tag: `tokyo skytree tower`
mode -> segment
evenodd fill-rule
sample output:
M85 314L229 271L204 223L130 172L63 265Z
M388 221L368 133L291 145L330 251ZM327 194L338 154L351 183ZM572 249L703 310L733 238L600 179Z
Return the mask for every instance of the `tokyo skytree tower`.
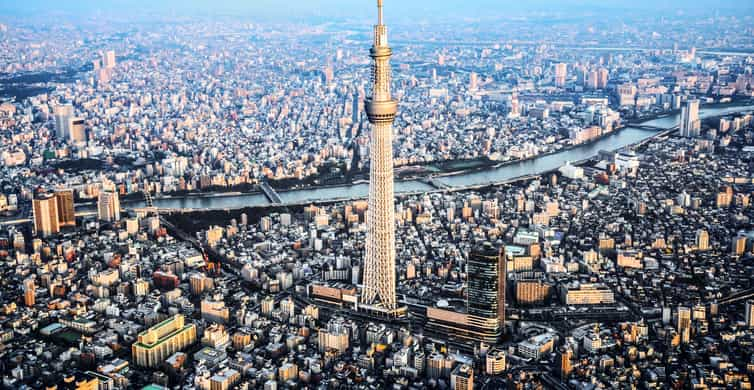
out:
M373 60L372 71L372 95L365 100L366 113L372 126L370 145L370 179L368 203L368 227L366 243L366 255L364 265L364 285L361 297L361 303L392 312L397 308L396 293L394 179L393 172L392 127L397 111L397 101L391 97L391 75L390 60L392 53L387 41L387 28L383 23L383 0L377 0L378 12L378 22L374 29L374 42L369 54Z

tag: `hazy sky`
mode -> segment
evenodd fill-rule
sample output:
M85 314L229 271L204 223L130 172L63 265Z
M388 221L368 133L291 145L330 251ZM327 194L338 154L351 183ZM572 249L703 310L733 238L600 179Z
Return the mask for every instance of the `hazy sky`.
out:
M234 14L281 19L295 19L313 17L362 17L370 15L375 5L376 0L0 0L0 11L6 14L17 13L26 14L47 11L87 15L93 13L107 12L145 14L151 13L185 15L198 14ZM634 0L628 1L606 0L589 0L583 1L561 0L385 0L387 18L401 19L408 14L425 18L454 16L459 17L469 17L513 15L523 13L556 11L560 13L593 11L598 12L608 12L614 10L636 9L661 11L666 13L681 10L692 13L715 9L723 13L727 10L751 10L754 6L754 0Z

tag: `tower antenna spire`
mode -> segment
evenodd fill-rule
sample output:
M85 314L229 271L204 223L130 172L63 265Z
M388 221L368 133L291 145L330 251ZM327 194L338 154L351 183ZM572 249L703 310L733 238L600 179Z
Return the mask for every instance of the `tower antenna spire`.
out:
M377 0L378 14L378 25L383 25L383 0Z

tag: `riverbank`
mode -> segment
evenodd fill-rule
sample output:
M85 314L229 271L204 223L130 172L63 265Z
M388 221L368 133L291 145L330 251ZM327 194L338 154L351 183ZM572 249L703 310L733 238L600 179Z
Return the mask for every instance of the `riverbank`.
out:
M466 190L509 183L520 178L532 177L556 170L567 162L576 163L594 157L602 150L617 150L646 140L665 133L629 127L615 131L595 142L575 146L567 150L533 158L526 161L510 162L497 167L448 176L396 181L395 190L397 196L419 193ZM247 207L269 207L277 205L271 205L264 195L258 193L233 196L213 196L185 197L161 200L155 199L155 206L164 210L180 210L188 212L195 210L229 210ZM279 192L284 205L322 204L354 199L362 199L368 197L368 183L365 181L360 183L293 190ZM730 115L734 113L754 110L754 105L731 108L705 108L699 113L703 119ZM677 115L654 120L651 125L660 128L673 128L677 126Z
M666 111L638 118L634 118L626 123L625 127L636 126L640 126L645 123L659 119L680 114L681 109ZM748 98L743 99L739 98L731 101L722 103L718 102L709 104L704 104L700 106L700 109L724 109L733 107L746 106L754 104L754 99Z
M541 171L548 171L569 161L573 162L583 160L585 155L573 151L586 150L595 155L601 150L614 150L634 143L633 135L628 137L630 142L624 142L621 133L637 131L631 126L642 126L649 122L666 121L661 127L665 128L677 126L677 113L668 112L659 114L641 122L628 124L584 143L576 145L566 145L554 150L526 158L506 161L494 161L483 158L478 160L461 160L442 162L433 162L427 164L442 164L445 169L440 171L436 165L432 170L417 171L411 168L426 166L422 164L398 167L398 173L402 169L405 173L396 175L396 194L442 190L458 187L465 188L484 184L455 183L456 179L472 175L509 169L520 171L512 177L529 175L532 169L536 169L537 161L545 160L549 157L567 154L575 157L549 165ZM270 183L281 196L284 203L292 203L318 201L325 198L339 200L365 196L368 191L368 178L357 177L352 180L322 185L299 185L286 188L275 182ZM272 205L258 188L254 186L247 189L226 191L218 189L208 193L202 192L155 197L154 202L158 207L176 198L180 202L171 202L166 208L181 207L195 207L213 209L225 209L231 202L223 202L217 207L212 199L237 196L255 205L266 206ZM721 103L702 106L702 111L727 111L733 107L737 111L748 111L754 107L746 105L752 102L748 100L735 103ZM652 136L650 129L635 136L645 139ZM494 183L512 178L505 175L501 180L487 180L486 183ZM127 204L139 207L139 200L129 200ZM594 151L590 148L596 145L600 145ZM527 166L526 171L517 168ZM730 115L729 111L721 115ZM448 184L448 180L455 181Z

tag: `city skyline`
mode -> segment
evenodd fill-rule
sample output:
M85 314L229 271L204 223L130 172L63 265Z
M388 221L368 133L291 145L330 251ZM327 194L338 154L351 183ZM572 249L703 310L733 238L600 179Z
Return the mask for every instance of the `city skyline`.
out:
M452 2L373 0L273 1L82 1L62 3L33 0L0 5L0 272L0 388L75 390L424 389L636 389L750 388L754 378L754 175L754 31L746 4L727 1L612 1Z
M344 0L322 0L315 2L294 0L283 3L266 0L257 0L252 3L239 0L223 0L215 1L201 0L150 2L141 0L133 1L112 0L96 1L82 0L64 3L47 0L32 0L0 5L0 10L27 15L42 12L64 12L84 16L116 14L123 18L122 11L129 11L140 17L142 11L163 13L167 16L233 15L282 21L288 19L311 18L315 20L369 18L369 13L363 3ZM417 20L410 15L433 18L451 19L501 17L508 15L535 15L558 14L564 17L578 13L588 14L605 13L619 15L623 12L673 11L673 13L688 12L692 14L702 13L711 9L726 15L752 15L754 5L731 0L704 0L691 3L679 0L650 1L642 0L629 3L620 0L596 1L566 1L536 0L524 3L511 1L475 0L468 2L418 0L410 2L398 2L392 5L392 10L386 11L386 16L396 23L404 23Z

